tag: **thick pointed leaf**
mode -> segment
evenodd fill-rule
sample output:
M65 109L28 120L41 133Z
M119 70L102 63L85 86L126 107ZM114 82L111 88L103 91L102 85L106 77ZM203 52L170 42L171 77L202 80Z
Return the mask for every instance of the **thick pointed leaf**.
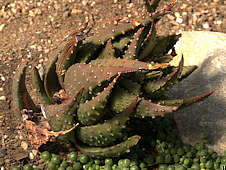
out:
M59 117L59 114L64 115L74 115L75 112L78 107L82 95L81 95L84 89L85 88L81 88L74 96L67 100L66 100L60 104L46 105L43 111L45 111L45 115L47 116L47 119L51 119L51 117Z
M17 66L16 72L13 78L12 91L13 102L12 103L12 108L17 116L21 115L20 114L20 111L24 109L31 110L32 110L35 112L39 112L40 110L40 108L36 106L32 100L30 95L27 90L25 83L26 72L27 64L27 60L23 60L18 67Z
M98 59L107 59L114 58L115 54L115 51L112 45L112 44L111 40L108 40L106 46L105 47L99 56Z
M61 104L48 105L43 108L42 111L44 115L46 115L48 122L50 126L53 131L57 131L67 130L71 128L76 123L75 120L75 112L78 107L78 103L79 103L81 98L81 94L83 90L83 87L81 90L70 99L65 102ZM74 141L74 133L69 133L67 134L59 137L63 140L69 140Z
M112 92L110 100L111 102L110 101L111 108L114 112L119 113L126 109L129 106L136 96L136 95L129 92L129 91L119 87L115 88Z
M213 94L213 90L212 92L208 92L198 96L184 99L179 99L163 100L159 101L158 103L162 105L169 106L176 106L180 109L186 107L190 105L198 102L203 100L212 94Z
M78 41L80 40L75 36L70 40L69 40L67 44L65 46L61 52L58 56L58 58L56 64L56 71L60 85L63 87L63 83L64 77L66 71L75 61L75 59L77 55L78 47L81 45L82 41Z
M46 69L47 69L46 72L44 79L44 87L47 95L51 100L53 96L56 92L57 92L62 88L59 83L58 78L56 72L56 64L55 64L57 60L57 56L54 56L54 58L51 58L49 63ZM53 100L52 101L53 103Z
M107 100L111 92L111 91L120 75L119 75L109 84L110 85L106 88L100 93L95 97L94 97L90 100L80 104L77 113L78 120L84 125L91 125L97 123L104 115L105 114L104 109L107 102Z
M166 76L156 80L152 80L148 82L147 83L144 88L146 93L147 93L149 97L158 97L159 94L161 96L162 93L176 83L177 83L180 78L183 68L184 59L182 55L182 58L180 62L178 67L171 73Z
M152 61L159 63L164 63L168 62L168 63L173 60L173 56L169 54L170 55L166 55L159 57L153 57Z
M141 70L142 69L150 70L154 70L164 66L168 65L168 63L156 64L152 64L136 60L124 59L117 58L113 58L111 59L107 59L93 60L91 63L92 65L97 66L104 66L121 67L137 69Z
M199 67L195 65L192 66L184 66L182 70L181 74L178 80L180 81L187 77L194 71Z
M69 68L65 76L65 85L64 85L69 97L72 97L77 91L83 87L87 89L91 90L98 85L101 86L102 81L107 81L119 73L123 73L134 72L139 70L140 69L135 67L129 68L131 67L113 66L94 66L90 64L75 64ZM96 59L97 63L99 60L97 61Z
M156 44L150 54L150 56L154 57L157 58L155 57L160 57L166 55L170 49L174 48L173 47L179 39L181 36L181 34L177 35L163 36L161 36L157 37L156 42Z
M155 118L157 116L164 116L166 114L171 113L177 110L179 108L176 106L166 106L154 103L152 101L148 100L146 100L142 99L139 103L137 107L137 108L136 112L134 116L137 117L145 118L146 117L150 117Z
M147 38L149 33L150 33L150 29L152 29L154 22L155 21L152 21L150 22L145 25L144 24L144 29L142 31L141 35L139 37L138 41L137 41L136 54L137 60L138 58L140 53L144 42L146 38Z
M58 80L58 77L56 71L56 63L58 59L61 55L62 57L62 53L64 53L66 47L69 41L73 36L74 35L70 35L61 42L58 47L51 52L49 56L49 60L46 66L45 71L44 82L44 86L47 96L54 102L52 99L53 95L61 89L63 89L62 88Z
M88 43L83 43L79 48L77 53L77 57L75 59L75 63L81 63L86 64L84 63L89 63L89 62L92 58L92 57L96 55L97 52L99 52L99 50L104 46L100 45L94 44L90 42L86 42Z
M119 86L127 90L128 90L128 92L134 95L138 96L140 93L141 89L141 85L129 79L124 78L119 81Z
M126 127L126 123L129 119L130 115L134 110L134 107L135 109L137 103L137 99L130 104L128 108L121 113L116 115L116 116L109 120L106 120L104 123L95 125L81 127L77 129L76 133L79 140L88 145L93 146L108 146L115 142L117 140L121 140L124 136L123 131Z
M132 22L119 21L121 20L119 19L120 20L116 20L106 21L104 24L103 22L94 30L95 34L94 36L89 37L84 41L86 42L90 42L94 44L103 45L107 40L112 39L120 35L126 34L125 33L134 29L138 26Z
M156 31L155 24L153 21L152 24L146 39L145 39L143 44L142 45L139 55L139 60L143 60L150 57L150 54L155 46L157 42L156 39Z
M36 67L34 67L32 71L32 84L35 89L37 96L39 96L41 101L42 101L43 104L52 104L52 101L51 100L47 95L44 88L44 84L40 77L39 73Z
M137 145L141 138L140 136L136 135L131 137L130 137L126 140L118 144L112 146L106 147L93 147L87 146L83 144L81 144L78 140L75 144L76 147L83 153L91 157L97 158L104 157L119 157L119 156L124 154L129 153L131 148Z
M160 79L162 77L163 73L162 71L151 71L145 74L145 79L148 80Z
M129 43L131 39L129 38L131 37L126 36L124 37L123 37L118 41L114 41L112 45L113 45L114 48L120 51L124 51L123 50Z
M141 28L135 33L133 38L131 42L128 46L128 49L126 50L124 55L123 58L128 59L136 59L137 57L137 49L140 48L141 42L140 43L141 39L140 38L142 33L144 29L144 27Z

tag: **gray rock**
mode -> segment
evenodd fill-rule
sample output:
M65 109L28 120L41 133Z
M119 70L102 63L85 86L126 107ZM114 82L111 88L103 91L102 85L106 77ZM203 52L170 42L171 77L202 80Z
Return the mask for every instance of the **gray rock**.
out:
M182 138L184 142L193 144L199 141L200 133L205 132L208 134L212 142L209 147L221 154L226 150L226 34L213 32L193 31L195 32L183 32L180 40L176 45L176 50L179 55L172 64L176 64L183 53L185 60L185 65L198 65L199 67L194 73L174 87L169 93L169 96L173 98L177 97L178 98L195 96L210 91L216 91L207 99L175 113L174 116L179 128Z

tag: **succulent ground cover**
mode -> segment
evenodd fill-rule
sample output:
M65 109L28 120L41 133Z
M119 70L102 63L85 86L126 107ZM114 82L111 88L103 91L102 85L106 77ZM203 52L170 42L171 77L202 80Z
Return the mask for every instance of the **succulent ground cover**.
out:
M155 25L163 15L169 13L176 1L169 3L165 8L156 11L159 1L147 1L146 6L150 15L140 20L126 21L118 19L109 22L103 23L96 29L85 33L77 34L73 34L66 38L50 57L50 63L46 66L44 75L40 76L38 70L34 67L32 73L32 83L41 106L33 100L26 88L25 80L27 63L26 61L21 62L14 77L12 88L13 90L13 108L16 114L24 118L27 129L32 131L30 138L32 144L37 148L49 141L54 137L58 137L58 139L73 142L75 146L83 153L91 157L117 157L128 153L133 152L134 148L138 147L144 137L142 133L142 122L170 113L208 97L213 92L210 92L194 97L186 99L168 99L163 93L178 82L185 78L197 68L196 66L183 66L183 55L178 66L171 66L169 63L176 54L173 46L181 35L157 36ZM147 123L145 128L150 129ZM48 128L53 131L47 131Z

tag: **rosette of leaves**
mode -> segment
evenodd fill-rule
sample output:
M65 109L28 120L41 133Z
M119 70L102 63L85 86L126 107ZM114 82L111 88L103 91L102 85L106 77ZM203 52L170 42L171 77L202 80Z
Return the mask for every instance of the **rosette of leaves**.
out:
M186 99L167 99L164 92L193 72L198 66L183 66L183 55L178 66L171 66L169 63L176 54L173 47L181 35L159 36L156 32L156 24L160 17L168 13L175 3L171 3L162 10L156 11L159 0L155 0L146 3L150 16L142 20L129 22L121 20L104 23L92 31L93 36L81 35L72 35L63 41L50 57L49 62L45 70L44 76L40 77L38 70L34 67L32 73L32 80L33 86L36 92L36 97L39 97L43 104L42 111L44 113L52 131L63 131L72 128L74 124L79 123L79 127L65 136L63 138L74 142L76 147L82 152L90 156L101 157L115 157L131 151L129 150L137 145L142 137L135 134L131 136L128 134L133 134L133 128L127 128L130 118L153 118L174 112L184 107L197 102L209 96L212 92ZM17 114L24 109L32 110L35 112L40 112L39 106L33 102L26 88L25 79L25 71L28 63L24 62L18 67L13 80L13 106Z

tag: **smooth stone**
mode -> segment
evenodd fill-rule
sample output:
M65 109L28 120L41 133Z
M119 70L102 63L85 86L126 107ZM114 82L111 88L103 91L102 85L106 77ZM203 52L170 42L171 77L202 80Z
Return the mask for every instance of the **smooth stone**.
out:
M179 98L196 96L209 91L215 91L212 95L205 100L177 112L174 115L176 121L181 135L184 142L192 144L199 142L201 132L204 132L208 135L212 142L208 146L220 154L223 154L224 150L226 150L226 34L216 32L195 31L191 32L183 32L181 38L175 46L178 55L172 63L177 65L183 53L185 65L197 65L200 67L187 78L173 87L169 92L170 98Z

